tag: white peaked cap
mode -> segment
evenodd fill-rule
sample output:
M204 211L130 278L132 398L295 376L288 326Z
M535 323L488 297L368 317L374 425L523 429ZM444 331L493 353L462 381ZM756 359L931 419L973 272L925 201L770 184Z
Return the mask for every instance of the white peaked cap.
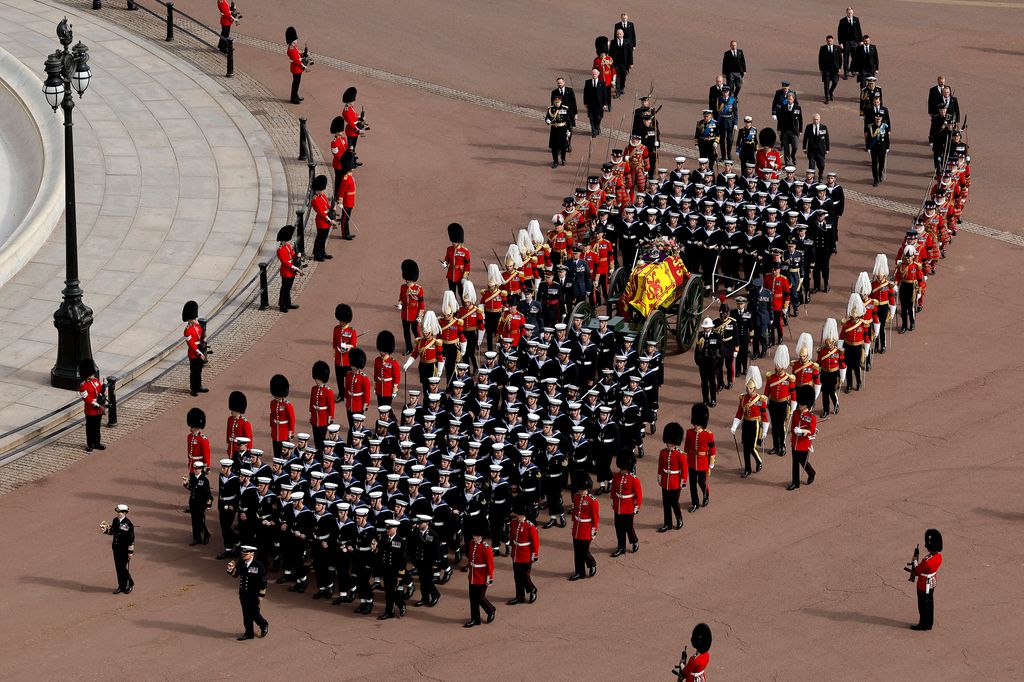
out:
M488 284L491 286L499 286L503 280L499 266L494 263L488 264Z
M478 298L476 289L472 282L467 279L462 279L463 293L463 300L476 305Z
M864 315L865 311L865 306L859 294L851 293L847 308L847 313L849 317L860 317Z
M523 266L523 262L519 247L515 244L510 244L505 256L506 265L510 260L515 268L520 268Z
M427 311L424 316L421 326L424 334L430 333L431 334L436 335L440 334L440 326L435 311Z
M454 293L450 290L445 290L442 295L441 308L441 312L446 315L453 315L459 310L459 304Z
M809 357L813 356L814 350L813 339L810 333L805 332L800 334L795 347L796 356L799 358L805 348Z
M863 296L870 296L872 289L870 279L867 273L863 271L859 273L854 286L853 291Z
M826 319L822 329L821 338L822 342L839 340L837 321L832 317Z
M788 348L785 344L781 344L777 349L775 354L774 361L776 367L788 367L790 363L790 356Z
M539 221L533 218L528 224L528 234L535 247L537 247L544 243L544 238Z
M746 386L753 382L755 390L761 389L763 382L760 370L757 366L750 366L746 375Z
M876 277L887 277L889 273L889 269L887 256L884 254L877 254L873 270L873 275Z

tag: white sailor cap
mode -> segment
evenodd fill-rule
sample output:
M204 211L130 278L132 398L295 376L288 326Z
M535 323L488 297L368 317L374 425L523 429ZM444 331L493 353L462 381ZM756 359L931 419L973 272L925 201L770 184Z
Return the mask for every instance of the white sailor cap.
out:
M311 437L310 434L304 432L300 432L296 434L297 441L298 440L307 440Z
M332 434L337 433L341 430L341 425L334 423L336 424L329 424L327 427L327 432Z
M255 553L257 550L257 548L251 545L243 545L240 547L240 551L247 554L250 553Z
M250 477L253 475L253 471L250 469L244 468L240 470L239 475L241 476L245 476Z
M243 436L238 436L233 439L236 444L247 444L251 442L251 439Z
M400 521L399 521L395 519L387 519L384 524L388 527L396 527L400 526Z
M123 512L127 513L129 510L129 506L126 504L122 503L115 505L115 511L118 512Z
M292 498L295 500L301 500L305 497L305 493L302 491L296 491L292 493Z
M219 464L223 467L230 467L234 464L233 460L228 458L225 458L220 460Z
M259 485L268 485L272 482L271 478L267 477L258 477L256 480Z
M354 512L357 517L364 517L368 515L370 511L368 507L358 507Z

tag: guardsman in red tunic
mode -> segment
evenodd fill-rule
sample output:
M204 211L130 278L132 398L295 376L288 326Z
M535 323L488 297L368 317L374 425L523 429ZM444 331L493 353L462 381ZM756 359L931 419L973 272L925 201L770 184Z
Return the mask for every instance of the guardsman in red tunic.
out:
M442 343L437 337L440 333L441 329L435 313L427 310L422 320L421 329L422 335L415 340L413 355L419 362L419 376L422 389L425 394L431 391L429 379L437 375L437 369L441 354Z
M871 292L870 296L877 304L878 325L876 330L874 347L876 352L885 353L887 345L886 332L887 324L894 315L896 306L896 294L892 283L888 280L889 272L888 260L885 254L877 254L871 282Z
M404 282L400 289L398 307L400 311L404 339L406 346L406 356L411 354L413 345L412 340L419 335L419 325L425 311L425 292L422 286L418 284L419 272L419 265L415 260L407 259L401 263L401 271Z
M480 612L481 606L487 615L486 623L490 623L495 619L496 609L486 597L487 588L493 582L494 568L493 549L484 542L482 537L478 532L474 532L467 553L468 563L469 591L471 618L463 626L468 628L481 624Z
M795 390L795 400L800 401L808 401L813 405L821 392L820 368L813 358L814 349L813 338L809 333L804 332L799 337L795 348L798 358L791 363L790 371L794 378Z
M526 322L522 313L516 308L510 305L506 305L497 328L498 337L502 339L507 338L512 339L512 347L515 348L519 345Z
M346 159L346 163L340 183L340 200L342 209L339 218L339 226L342 234L341 238L344 240L352 240L356 237L352 234L351 227L351 218L356 200L356 183L352 168L350 159Z
M355 152L359 137L366 126L362 120L361 114L357 113L354 105L358 94L356 87L350 86L343 93L342 99L343 107L341 115L346 124L345 131L350 148L353 154L353 160L357 166L362 164L358 162L355 156Z
M573 493L571 514L572 520L572 535L574 558L574 574L568 578L573 581L588 577L593 577L597 571L597 563L590 550L591 543L597 534L600 522L600 511L598 499L590 493L592 483L588 474L578 471L573 474L571 484Z
M520 497L513 503L512 518L509 533L509 540L512 550L511 554L516 594L514 598L507 601L508 606L526 602L535 603L537 596L537 589L531 577L532 564L539 559L539 535L536 525L527 518L526 500Z
M789 279L780 273L780 264L776 262L771 267L771 273L764 286L772 292L772 301L771 310L772 318L769 345L782 344L784 336L784 331L783 327L785 315L789 305L791 290Z
M709 418L709 409L704 403L693 404L691 411L691 428L686 431L684 443L684 451L687 457L688 473L691 501L690 513L696 512L702 506L708 506L710 499L710 487L708 481L709 472L714 467L717 450L713 433L707 429ZM697 492L699 486L703 494L703 501L698 500Z
M817 352L817 361L820 369L821 389L823 396L822 419L826 419L829 415L831 409L833 414L837 414L839 410L838 388L841 383L845 382L846 372L846 367L844 354L837 344L839 339L838 326L834 318L827 318L824 324L821 339L821 344Z
M446 270L446 276L449 290L453 292L458 296L462 297L462 280L471 273L471 255L469 249L464 246L465 236L464 229L459 223L452 223L448 225L448 236L451 244L447 249L442 265Z
M522 280L522 287L524 294L527 290L536 291L539 276L538 263L536 248L526 229L521 229L518 233L516 239L516 243L522 262L522 268L521 272Z
M206 356L202 349L204 332L198 321L198 303L191 299L184 304L182 312L182 320L185 324L183 335L186 346L190 373L189 381L190 387L190 394L194 397L201 393L206 393L209 389L202 386L202 371L206 360Z
M281 284L279 298L279 308L281 312L287 312L291 309L296 309L300 306L292 304L291 291L295 277L304 273L298 265L298 259L291 242L294 231L294 226L286 225L279 230L277 237L279 244L276 254L280 264Z
M326 193L328 179L326 175L318 175L313 180L311 187L314 193L310 203L310 209L313 213L316 231L312 252L314 261L321 262L334 257L326 253L326 245L333 222L331 214L331 202Z
M285 38L287 45L287 54L290 64L290 72L292 76L292 81L290 99L290 104L300 104L304 99L298 95L302 74L307 68L302 59L302 56L297 46L298 35L294 27L289 26L286 30Z
M606 98L605 105L607 111L611 111L611 101L615 93L616 71L613 58L609 54L609 39L605 36L596 37L595 44L595 48L597 55L593 61L592 68L598 70L605 85Z
M784 165L784 158L782 153L774 148L777 140L777 133L773 128L765 127L758 133L759 148L755 155L758 177L763 181L767 182L771 180L779 179L781 170Z
M664 428L663 439L666 446L660 451L658 463L658 483L662 491L663 515L663 525L656 530L660 533L672 529L672 519L674 514L676 530L683 528L683 520L679 503L681 489L687 485L687 466L685 454L680 450L684 437L684 431L682 425L672 421Z
M926 278L920 265L916 259L916 252L913 246L906 246L903 252L902 257L897 266L895 281L898 288L899 303L901 314L901 329L897 332L901 334L909 331L915 331L918 291L924 287Z
M467 279L463 281L463 304L457 312L456 316L462 321L466 346L463 356L463 361L470 365L471 371L475 374L478 367L477 354L485 332L485 324L482 306L478 305L478 296L473 282Z
M631 546L631 551L635 553L639 548L639 542L634 526L634 517L640 510L642 503L642 488L639 478L633 473L636 463L635 454L626 450L618 455L617 464L618 471L614 474L610 491L616 532L617 548L610 556L617 557L625 554L627 536Z
M229 413L226 424L226 444L228 456L232 456L236 453L235 438L244 437L249 439L250 447L254 447L252 423L244 416L247 409L247 396L240 391L232 391L229 395L228 403Z
M919 560L917 549L913 560L908 566L911 576L911 580L916 581L916 587L919 615L919 623L910 627L914 630L927 631L932 629L934 618L934 595L937 574L942 562L941 552L943 548L942 536L938 530L933 528L925 532L925 546L928 553L923 560Z
M570 251L573 245L573 240L572 233L567 230L564 221L558 221L554 229L549 231L547 241L551 248L552 254L558 254L558 263L564 262L568 259ZM566 197L566 200L571 202L571 198Z
M379 355L374 361L374 391L377 398L378 406L391 405L398 392L401 381L401 366L392 356L395 350L396 341L393 334L387 330L382 330L377 336L376 345Z
M370 378L362 371L366 364L366 355L362 349L356 348L350 352L349 357L352 369L345 377L345 402L350 431L354 426L353 414L365 414L370 404L371 386Z
M864 355L864 347L869 341L869 331L872 321L865 318L865 307L859 294L854 293L850 295L847 308L848 317L844 319L840 327L839 347L843 350L845 362L848 370L844 392L849 393L853 387L853 380L856 379L855 390L860 390L862 386L861 368Z
M744 461L744 470L741 476L745 478L752 474L751 459L756 462L755 472L760 472L764 466L759 450L769 423L768 398L759 392L763 384L759 367L751 366L748 370L745 383L746 391L740 398L738 408L731 427L731 431L734 437L737 430L742 426L741 438L743 443Z
M795 377L788 372L790 361L788 347L782 344L776 351L774 360L775 370L768 376L766 386L766 395L769 401L768 408L771 425L773 447L767 453L782 456L786 455L786 426L792 406L790 402L795 402Z
M647 147L641 143L641 137L635 134L631 136L630 142L626 149L626 157L628 158L633 178L633 183L637 190L643 192L646 188L646 183L650 167L649 153Z
M231 28L235 20L234 18L229 0L217 0L218 11L220 15L219 20L219 24L221 28L221 37L219 41L218 48L222 53L228 53L228 39L230 35Z
M186 421L189 431L186 439L187 471L191 474L193 465L198 460L202 460L205 466L209 469L211 458L211 450L209 440L202 432L206 425L206 416L204 411L198 408L191 408L186 415Z
M792 482L786 490L794 490L800 488L800 468L804 468L807 474L807 485L813 484L816 473L808 459L810 453L813 449L813 442L816 436L817 428L817 418L812 411L813 403L801 400L797 410L793 415L790 427L792 442Z
M488 287L482 291L482 303L484 314L484 322L488 351L492 351L494 338L499 326L505 306L507 293L501 287L503 279L497 264L488 264Z
M878 313L878 302L871 297L872 288L871 281L867 273L862 271L859 274L854 286L854 292L860 295L865 311L863 316L865 332L864 354L865 358L864 365L865 371L870 371L871 365L871 354L874 347L874 340L879 332L880 320Z
M327 385L330 378L330 367L323 360L317 360L312 367L312 376L314 384L310 391L310 399L309 406L311 430L317 450L322 452L324 438L325 440L328 425L334 422L335 412L335 397L333 392Z
M284 375L274 374L270 381L270 391L273 398L270 404L270 414L269 419L274 457L281 458L283 449L281 444L291 440L295 430L296 423L294 407L288 398L290 388L288 380Z
M86 450L90 452L96 449L104 451L105 447L101 442L100 430L105 400L103 390L103 385L99 378L96 366L92 360L87 358L81 361L79 368L79 376L83 379L78 388L79 394L82 399L86 423L86 437L87 443ZM209 456L207 456L207 465L209 462Z
M707 682L706 671L710 661L709 651L712 641L712 634L708 625L700 623L693 630L690 641L696 652L692 657L688 656L685 648L678 666L672 671L677 675L678 682Z
M596 241L592 243L592 248L597 257L594 270L595 276L594 292L600 289L601 295L601 300L606 300L608 296L608 278L614 266L614 257L615 259L614 247L610 241L606 238L604 232L599 232Z
M523 275L522 270L524 265L522 255L517 244L510 244L506 253L504 262L505 266L505 270L503 274L503 287L506 292L509 303L514 306L517 305L520 299L523 286Z
M456 316L459 308L455 293L451 291L445 291L442 297L440 328L439 338L442 345L442 357L446 382L451 382L461 356L465 351L466 345L463 321Z
M353 312L350 306L346 304L337 304L335 312L335 316L338 323L333 329L332 340L332 346L334 350L334 361L336 378L338 386L338 394L335 400L340 403L345 398L345 376L350 370L350 353L358 344L358 335L351 323L353 319Z
M341 181L347 166L347 158L351 156L348 140L345 135L345 119L337 115L332 121L330 127L331 138L330 147L332 158L332 168L334 172L333 195L332 207L336 210L339 202Z

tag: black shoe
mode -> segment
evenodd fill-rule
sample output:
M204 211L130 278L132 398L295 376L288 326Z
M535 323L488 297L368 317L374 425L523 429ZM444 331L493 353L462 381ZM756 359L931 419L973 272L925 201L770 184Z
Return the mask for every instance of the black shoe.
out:
M259 635L260 638L265 638L267 635L269 631L269 623L261 627Z
M341 238L344 240L350 241L355 239L355 236L353 235L346 235Z
M677 520L675 527L676 530L682 529L684 527L684 523L682 519L683 518L681 518Z
M206 531L203 536L202 542L203 546L208 544L211 537L210 532Z
M294 105L300 104L302 100L301 99L291 99L289 102Z
M250 640L255 638L254 635L247 634L245 633L241 633L236 639L237 641L241 641Z
M656 532L661 533L667 532L671 527L668 525L664 525L658 528L657 528Z
M289 309L286 307L281 307L279 308L280 312L285 313L289 312Z
M558 527L563 528L566 526L566 522L564 516L565 515L560 514L558 518ZM506 557L508 554L508 552L506 552Z
M133 591L134 587L134 582L132 582L125 588L124 592L128 594L129 594Z
M785 447L782 447L778 453L776 454L781 457L786 455L787 451Z
M553 169L557 168L559 164L558 163L557 161L553 161L551 165L552 169Z
M574 574L568 577L569 582L570 581L577 581L584 578L585 577L581 574Z
M777 450L774 446L773 448L769 450L766 454L771 455L773 455L777 453Z
M614 558L624 555L627 551L623 548L618 548L610 555L613 559Z
M91 452L93 451L93 447L91 445L87 445L86 450L87 452ZM194 393L192 393L193 398L195 396L197 395Z
M763 467L763 463L759 462L758 461L755 471L755 473L759 473L762 471Z
M932 628L927 628L919 624L915 624L915 625L910 626L910 629L917 631L927 631L931 629Z
M517 598L514 598L507 601L506 604L512 606L519 604L523 602Z
M592 577L596 574L597 570L597 564L595 563L589 567L588 572L588 577Z
M800 487L798 483L792 483L787 487L787 491L790 491L798 489Z
M471 620L467 622L466 622L463 627L465 628L469 628L480 625L480 621L476 620Z
M195 546L200 544L202 543L198 540L194 540L188 544L190 545L188 546Z
M319 590L313 595L313 599L317 599L330 598L330 593L325 590Z
M810 485L814 482L816 473L813 473L808 476L807 485Z
M710 496L706 495L703 500L702 505L702 507L705 507L709 505L710 500Z
M551 518L544 524L543 524L542 528L547 529L554 527L557 523L557 521L555 518Z
M699 505L694 504L690 507L688 511L689 513L693 513L697 511L699 509Z
M119 587L113 591L112 594L120 594L126 592L126 590L125 590L120 587Z
M284 574L275 581L276 584L284 584L288 582L292 579L292 576L288 574ZM224 553L216 558L221 559L227 556L230 556L230 553Z
M395 618L394 614L392 613L384 613L377 617L377 620L381 620L381 621Z
M427 604L428 600L424 598L421 598L421 599L414 603L414 607L421 607Z
M398 604L399 616L405 617L407 610L405 603L406 602L401 602Z
M750 476L751 474L751 472L746 470L741 473L741 478L745 478L744 479Z
M337 606L342 604L346 602L347 597L343 595L335 598L331 602L333 606Z
M844 387L843 391L844 393L849 394L851 391L852 390L850 385L848 384Z
M632 553L634 553L638 552L639 548L639 544L638 542L634 542L633 544L632 542L631 549Z
M102 450L101 451L106 449L105 445L99 444L93 445L93 449L100 450Z
M823 289L826 293L830 291L830 286L831 285L825 284L824 289Z
M314 256L313 259L314 262L324 262L325 258L321 256Z
M428 607L433 607L439 602L440 598L440 594L436 593L435 595L427 604Z
M487 617L486 622L486 623L490 624L489 623L493 622L496 616L496 609L490 612Z

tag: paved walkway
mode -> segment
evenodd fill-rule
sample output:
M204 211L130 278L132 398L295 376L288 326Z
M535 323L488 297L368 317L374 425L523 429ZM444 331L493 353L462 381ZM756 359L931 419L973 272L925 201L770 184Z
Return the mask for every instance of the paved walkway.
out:
M67 14L76 38L89 45L93 80L84 98L76 101L75 118L80 274L87 304L94 310L92 341L96 361L104 374L118 374L154 354L180 335L180 311L183 301L194 297L206 313L216 308L255 271L255 261L270 254L275 229L288 220L288 194L284 169L272 143L253 116L217 82L183 60L92 15L34 0L0 0L0 44L35 72L41 73L44 57L58 47L54 27ZM49 372L55 360L56 333L51 319L60 299L65 265L62 221L33 259L0 290L0 433L44 414L75 397L70 393L49 387ZM0 451L11 443L0 440Z

